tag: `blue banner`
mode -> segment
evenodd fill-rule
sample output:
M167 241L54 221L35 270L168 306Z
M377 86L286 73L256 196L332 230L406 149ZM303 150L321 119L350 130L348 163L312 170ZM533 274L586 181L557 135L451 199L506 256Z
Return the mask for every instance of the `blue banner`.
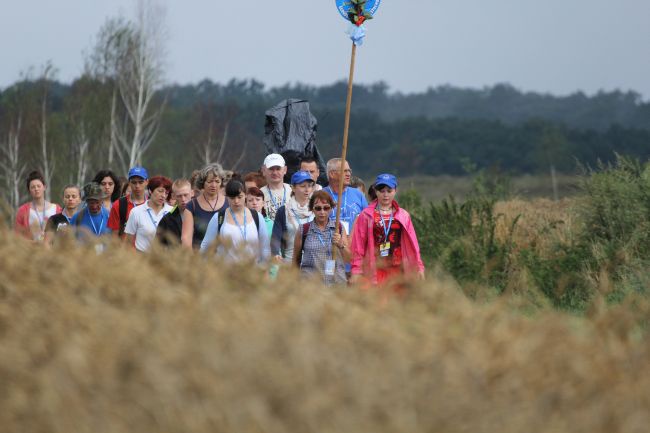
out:
M337 9L341 15L345 20L348 20L348 12L352 6L351 0L335 0ZM365 6L365 10L373 16L376 12L382 0L367 0Z

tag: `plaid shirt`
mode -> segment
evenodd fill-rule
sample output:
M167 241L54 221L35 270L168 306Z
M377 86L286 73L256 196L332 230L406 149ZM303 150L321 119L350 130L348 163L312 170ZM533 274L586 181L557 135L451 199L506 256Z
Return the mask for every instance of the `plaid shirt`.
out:
M337 254L335 275L325 275L324 271L325 267L325 262L332 259L332 238L335 228L335 222L330 220L325 230L320 230L315 222L311 222L303 246L301 265L301 271L308 274L319 273L325 284L342 284L346 282L345 265L341 259L341 255ZM303 226L299 229L302 237Z

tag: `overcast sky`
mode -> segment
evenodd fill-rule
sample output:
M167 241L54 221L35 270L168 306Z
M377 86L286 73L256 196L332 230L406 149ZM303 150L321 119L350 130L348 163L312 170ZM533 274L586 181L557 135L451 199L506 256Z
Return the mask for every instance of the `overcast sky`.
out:
M375 18L367 24L368 35L357 56L356 82L367 83L383 80L394 90L412 92L444 84L478 88L500 82L508 82L523 90L566 94L581 90L591 94L600 90L635 90L650 100L650 0L383 0ZM335 9L335 0L230 0L167 0L168 50L167 81L179 83L194 83L204 78L223 83L231 78L255 78L270 86L296 82L320 85L347 78L351 43L345 34L346 24ZM58 79L69 81L81 74L84 50L89 48L101 24L110 16L132 16L134 0L0 0L0 87L5 87L17 80L21 71L51 60L58 69Z

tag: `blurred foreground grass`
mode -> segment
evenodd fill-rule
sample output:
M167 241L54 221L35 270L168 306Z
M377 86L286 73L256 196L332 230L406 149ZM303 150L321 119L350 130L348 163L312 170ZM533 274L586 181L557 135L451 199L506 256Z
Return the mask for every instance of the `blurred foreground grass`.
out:
M350 288L328 289L284 271L276 282L267 281L263 271L249 265L226 266L178 252L144 255L113 249L98 257L91 247L49 252L0 232L0 425L3 432L416 432L645 432L650 424L650 339L644 324L650 309L644 298L631 298L610 307L597 297L584 317L578 317L543 307L522 315L528 299L511 292L488 304L468 300L454 281L433 270L425 283L413 287L404 299L387 298L381 293L366 293Z

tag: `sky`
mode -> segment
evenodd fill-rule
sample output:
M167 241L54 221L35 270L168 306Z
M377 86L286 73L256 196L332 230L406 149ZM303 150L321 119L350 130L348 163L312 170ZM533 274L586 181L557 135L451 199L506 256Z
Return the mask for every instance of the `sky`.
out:
M355 83L386 82L392 91L411 93L446 84L476 88L507 82L522 90L564 95L579 91L592 94L601 90L633 90L650 101L650 0L383 0L374 20L368 22L365 44L357 50ZM347 25L336 9L334 0L258 0L236 1L214 0L159 0L166 7L166 79L168 83L195 83L205 78L220 82L236 79L254 78L270 86L299 82L316 85L329 84L348 77L351 43L345 32ZM50 59L57 69L57 78L68 83L82 73L84 56L107 17L133 17L135 0L0 0L0 89L16 81L22 72L33 66L36 70Z

